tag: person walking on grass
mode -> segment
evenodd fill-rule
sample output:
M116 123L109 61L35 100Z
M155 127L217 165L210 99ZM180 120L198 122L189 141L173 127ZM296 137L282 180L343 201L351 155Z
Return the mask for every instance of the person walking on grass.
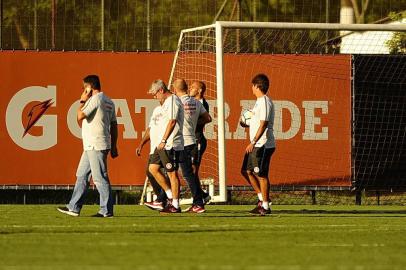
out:
M80 106L77 112L77 119L82 127L83 152L76 173L77 178L72 196L70 202L64 207L57 207L58 211L71 216L79 216L85 200L85 194L89 186L91 176L99 193L100 199L100 210L92 217L113 217L113 198L110 180L108 175L107 164L108 152L114 158L118 157L117 142L117 123L115 110L115 106L111 99L104 94L101 90L101 84L98 75L88 75L83 80L83 91L80 100Z

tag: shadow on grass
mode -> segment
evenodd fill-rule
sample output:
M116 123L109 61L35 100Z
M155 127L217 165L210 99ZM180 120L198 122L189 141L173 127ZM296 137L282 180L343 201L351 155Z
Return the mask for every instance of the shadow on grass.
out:
M364 215L369 215L390 214L401 214L406 215L406 209L404 210L389 210L385 209L379 210L380 209L351 210L346 210L342 209L336 210L310 209L312 210L304 209L298 209L296 210L273 210L272 213L279 214L315 214L332 215L351 214L355 215L359 214Z
M166 218L256 218L279 217L283 215L287 216L291 215L295 215L295 217L305 217L314 215L318 215L318 217L357 217L357 215L360 217L397 217L406 218L406 210L372 210L374 209L366 210L329 210L317 209L277 210L272 210L272 214L265 217L253 214L250 214L248 210L231 210L209 209L207 212L199 214L190 213L168 214L163 215L156 212L156 215L136 215L117 216L118 218L122 217L129 218L151 218L155 217ZM389 216L383 216L385 215L391 215Z
M34 230L32 229L28 229L8 231L0 231L0 235L40 234L44 234L45 233L49 235L52 234L115 234L119 233L140 234L184 234L207 233L213 233L222 232L220 233L229 232L246 232L251 231L250 229L236 228L228 228L220 227L217 229L209 228L202 228L195 227L187 229L178 229L180 228L172 229L164 229L160 228L159 230L155 229L141 229L137 230L132 229L126 230L108 229L110 230L101 229L95 232L95 229L67 230L46 230L46 231L38 229Z

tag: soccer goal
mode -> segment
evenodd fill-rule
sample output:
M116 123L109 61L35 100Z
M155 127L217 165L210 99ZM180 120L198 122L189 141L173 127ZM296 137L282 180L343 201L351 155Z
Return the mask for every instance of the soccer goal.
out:
M218 22L214 24L181 31L178 45L168 85L176 78L185 79L189 84L195 81L203 81L207 88L205 97L209 104L213 122L206 126L205 135L208 140L208 146L201 165L200 177L204 185L212 185L213 201L223 202L227 200L227 190L247 187L248 183L239 175L245 148L249 142L248 131L239 125L240 114L245 109L251 108L255 102L251 89L251 80L257 73L265 73L270 79L271 83L268 95L273 99L275 110L274 132L277 142L276 151L271 161L270 178L273 190L348 190L357 185L357 179L380 180L380 169L389 168L376 163L371 152L372 146L365 144L369 139L377 147L384 147L394 141L399 148L393 152L387 151L378 158L398 165L403 162L399 157L399 151L405 150L405 118L404 105L398 104L396 98L404 97L404 93L387 91L390 101L381 90L373 92L359 91L354 87L355 66L355 55L372 55L368 63L374 62L373 55L381 55L380 66L370 67L372 74L383 80L372 87L380 88L379 83L395 86L402 77L405 50L404 41L396 45L396 37L405 35L406 25L400 23L380 25L360 24L352 25L332 24L253 22ZM382 120L376 113L368 110L368 106L379 106L394 114L390 123L401 122L400 126L388 125L380 129L377 125ZM391 77L380 77L379 68L395 75ZM390 53L396 53L403 61L393 60ZM399 177L396 184L406 186L406 182Z

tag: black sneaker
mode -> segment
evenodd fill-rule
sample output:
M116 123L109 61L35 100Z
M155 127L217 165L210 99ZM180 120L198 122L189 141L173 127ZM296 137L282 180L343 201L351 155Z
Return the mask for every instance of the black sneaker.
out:
M206 206L206 204L210 204L211 198L211 197L208 193L204 193L203 196L203 202Z
M271 210L269 208L267 209L262 208L264 207L260 207L259 211L258 209L258 214L260 214L262 216L270 215L271 214Z
M66 207L57 207L57 210L62 213L72 216L76 217L79 216L79 213L72 211Z
M98 213L93 215L90 217L94 217L107 218L111 218L114 216L111 214L102 214Z
M168 214L181 213L181 209L179 208L175 208L174 206L170 205L168 206L162 210L161 209L160 214Z
M178 208L174 207L171 202L173 200L168 200L168 204L167 205L164 209L160 211L160 214L167 214L180 213L182 212L180 207Z
M255 208L249 211L249 213L254 214L259 214L260 207L261 209L262 207L262 201L258 200L257 204Z

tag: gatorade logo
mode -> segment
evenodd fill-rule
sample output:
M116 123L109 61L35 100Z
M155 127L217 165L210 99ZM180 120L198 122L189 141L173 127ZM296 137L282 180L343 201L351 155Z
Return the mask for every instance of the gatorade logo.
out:
M30 130L46 111L49 107L53 104L52 99L49 99L45 101L33 106L30 111L27 117L29 118L27 125L24 132L23 137L27 134L29 130Z
M56 86L40 87L42 86L31 86L20 90L13 96L8 105L6 112L6 125L8 133L12 140L20 147L27 150L36 151L48 149L57 144L57 115L44 115L50 106L55 107L56 105ZM34 125L42 128L42 136L34 136L28 133L29 131ZM41 102L33 106L27 116L23 112L27 105L36 101ZM29 116L28 124L24 127L22 119Z

